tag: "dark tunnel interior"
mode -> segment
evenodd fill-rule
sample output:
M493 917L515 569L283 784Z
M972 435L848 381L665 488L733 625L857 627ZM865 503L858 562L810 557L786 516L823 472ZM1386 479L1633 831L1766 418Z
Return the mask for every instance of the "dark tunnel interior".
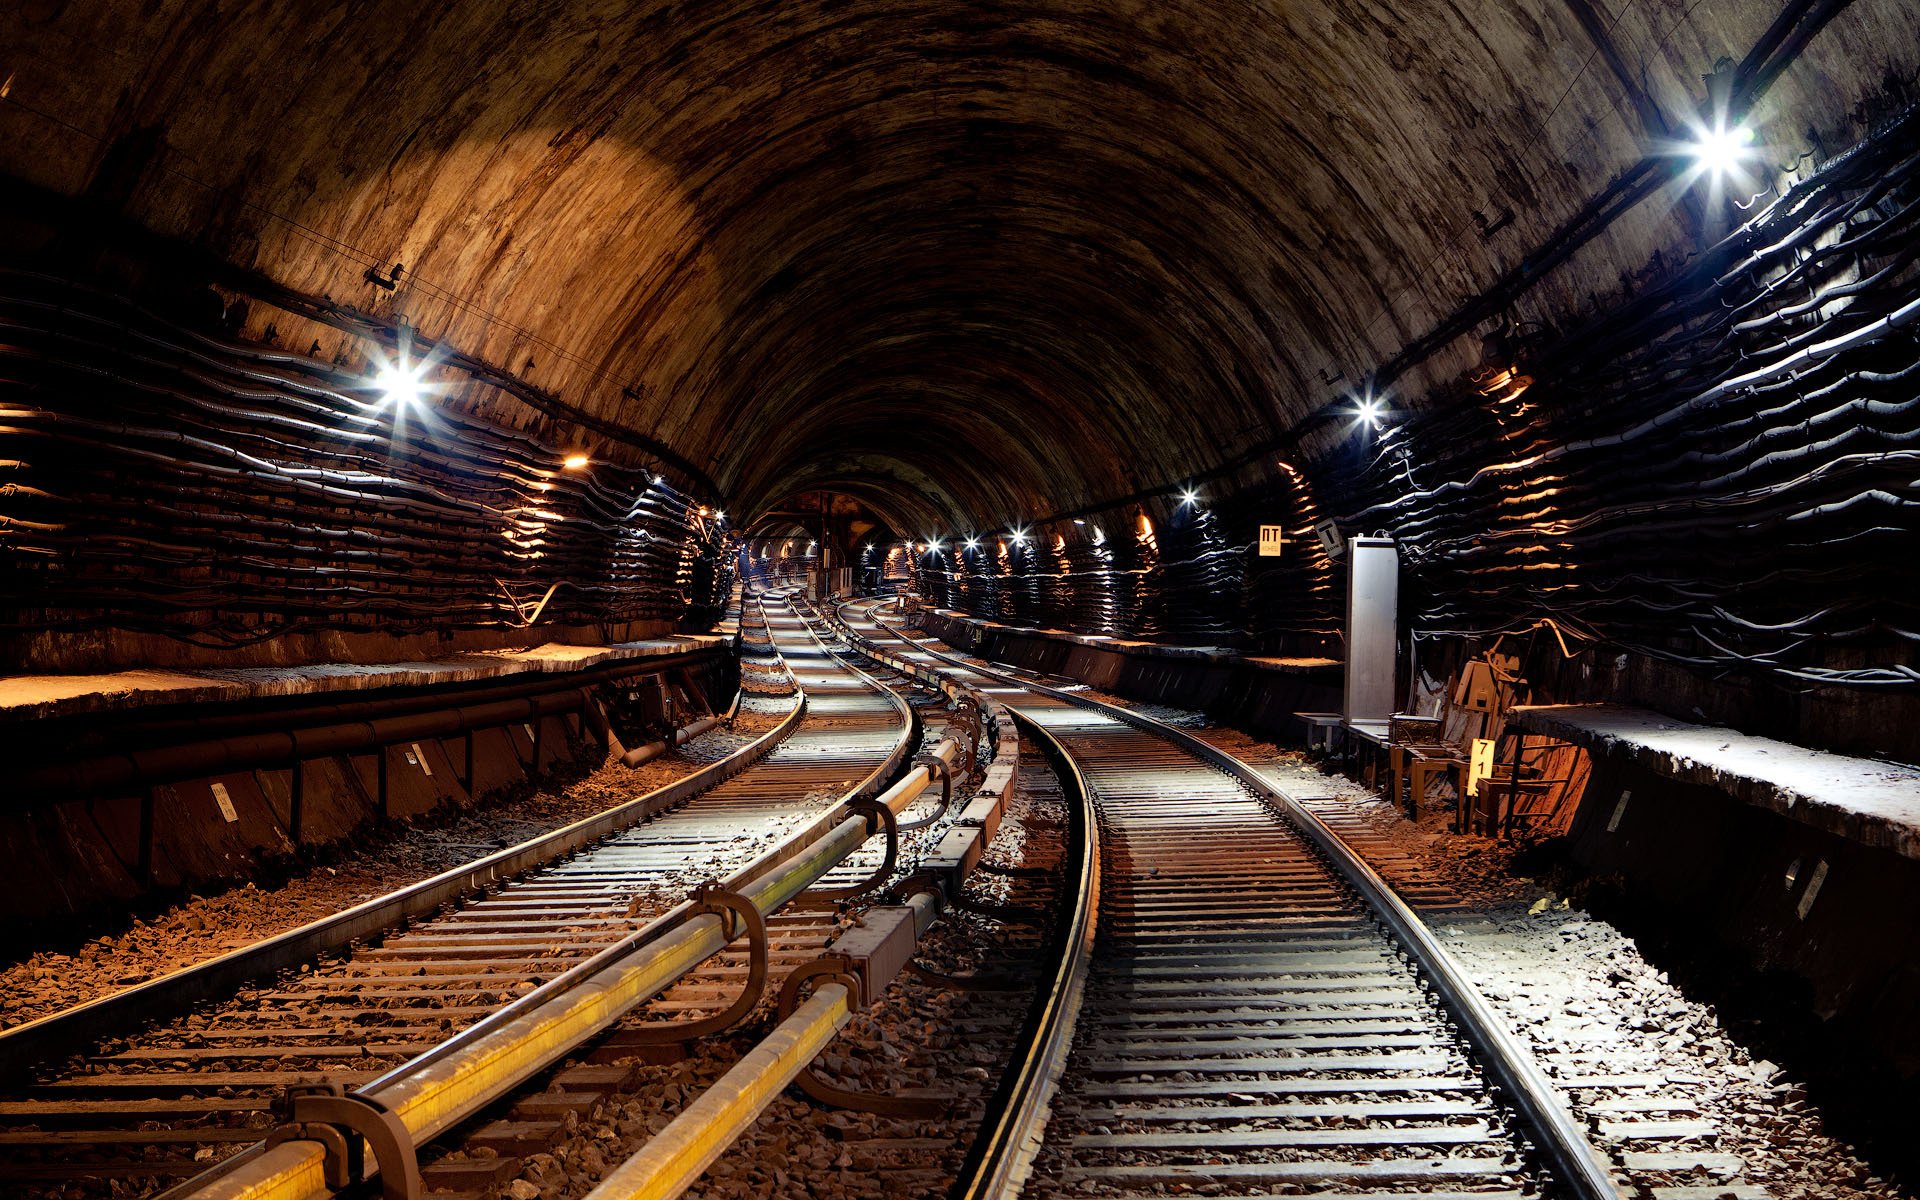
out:
M1819 743L1911 757L1913 648L1905 454L1911 401L1910 12L1899 3L1628 7L1616 16L1562 0L1531 6L1280 6L1250 22L1212 6L790 5L390 6L28 4L13 11L5 120L17 271L8 292L43 342L14 366L36 397L11 432L47 448L14 468L11 642L25 663L63 669L181 656L176 648L97 634L103 626L297 657L304 632L508 628L552 585L547 620L703 618L716 596L667 596L663 562L613 532L656 473L672 497L646 515L678 522L687 505L731 513L730 532L799 495L829 490L865 503L894 539L947 546L911 559L940 599L987 617L1291 653L1324 652L1339 604L1310 526L1398 537L1417 590L1409 616L1417 646L1539 632L1625 651L1631 666L1567 684ZM432 454L379 461L328 442L335 429L378 435L377 363L406 353L430 365ZM433 569L383 553L444 518L470 542ZM1705 172L1687 149L1715 129L1753 131L1727 173ZM1302 552L1268 565L1242 555L1261 523L1286 525ZM589 455L591 478L555 477L547 509L525 490L566 453ZM232 423L271 409L276 432L239 447ZM258 532L263 513L300 522L288 545ZM292 465L353 475L324 488ZM579 524L529 515L580 504Z
M18 909L72 944L180 897L281 871L394 815L389 774L403 758L422 814L479 803L494 754L497 790L537 786L558 738L649 760L731 719L760 676L749 624L789 675L819 647L906 631L1044 684L1161 708L1334 761L1419 821L1427 762L1458 808L1447 833L1514 841L1526 753L1560 802L1515 870L1591 898L1709 1001L1772 1029L1794 1067L1829 1057L1909 1116L1916 1096L1920 821L1920 11L1910 0L1157 0L583 0L559 5L489 0L17 0L0 10L0 750L13 765L0 833L31 865ZM1895 1136L1835 1109L1891 1173L1916 1170ZM225 824L175 840L168 807L219 801ZM868 663L959 702L917 653ZM1506 816L1474 817L1467 784L1504 777ZM1815 862L1838 912L1806 944ZM1669 939L1683 905L1708 933ZM24 923L0 949L42 954Z

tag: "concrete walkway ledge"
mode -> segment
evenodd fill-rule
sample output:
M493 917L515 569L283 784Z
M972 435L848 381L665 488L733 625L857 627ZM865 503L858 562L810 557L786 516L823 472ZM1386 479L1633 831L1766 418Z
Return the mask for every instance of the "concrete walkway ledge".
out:
M1720 727L1697 725L1639 708L1603 704L1518 706L1508 712L1515 727L1578 745L1591 752L1688 783L1715 789L1741 801L1860 844L1885 849L1911 859L1920 859L1920 768L1895 762L1830 753Z
M957 610L926 608L926 612L943 620L971 627L977 631L1043 639L1136 657L1160 658L1203 662L1216 665L1245 665L1254 669L1293 674L1308 674L1341 669L1340 661L1328 658L1249 656L1229 647L1176 644L1106 635L1076 633L1064 630L1020 626L972 616Z
M149 706L205 702L228 702L307 694L346 693L384 688L446 685L543 673L564 674L608 662L660 658L730 646L734 633L680 635L602 646L549 643L526 649L474 652L440 659L375 663L328 663L280 667L136 670L99 674L59 674L0 677L0 723L129 710Z

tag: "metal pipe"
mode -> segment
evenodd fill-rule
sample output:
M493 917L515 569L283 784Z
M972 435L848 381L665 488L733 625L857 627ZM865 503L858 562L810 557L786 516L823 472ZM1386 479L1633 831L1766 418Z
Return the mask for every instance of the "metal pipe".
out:
M358 1089L393 1112L418 1146L511 1091L660 991L731 942L730 921L684 902L626 938L604 949L491 1016ZM870 837L868 818L845 803L721 882L766 915L779 909L846 859ZM329 1193L320 1174L325 1154L317 1142L292 1140L271 1148L255 1147L165 1194L171 1200L314 1200ZM887 760L849 793L849 799L867 794L895 766L909 744L904 733ZM890 791L908 798L882 802L905 804L910 797L905 780ZM915 767L923 790L930 773ZM892 695L862 674L871 687Z
M588 1195L586 1200L668 1200L681 1194L756 1120L766 1107L831 1041L852 1018L851 995L843 984L829 983L819 987L805 1003L631 1157L614 1169Z
M635 768L664 754L671 748L676 748L724 723L725 717L714 716L705 718L675 730L671 737L627 750L620 757L621 764L629 768Z

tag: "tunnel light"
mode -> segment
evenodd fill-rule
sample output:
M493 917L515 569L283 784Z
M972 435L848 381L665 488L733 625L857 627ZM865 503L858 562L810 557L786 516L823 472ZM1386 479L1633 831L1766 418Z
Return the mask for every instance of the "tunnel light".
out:
M1386 413L1386 405L1384 399L1368 396L1357 401L1354 414L1356 426L1364 425L1371 430L1379 430Z
M1688 150L1694 160L1694 176L1704 175L1716 183L1741 168L1742 164L1756 155L1753 130L1742 123L1728 127L1723 118L1717 118L1711 127L1697 127Z
M1027 542L1027 532L1023 529L1015 528L1011 534L1011 539L1014 545L1019 546L1024 546Z
M724 510L719 510L715 509L713 514L714 518L719 521L726 521L726 516Z
M410 408L424 400L428 390L423 376L429 364L407 365L404 355L398 363L382 363L371 382L381 395L381 403L392 408Z
M979 545L978 539L970 537L965 542L966 549L973 551L978 549Z
M1086 526L1086 520L1082 518L1074 518L1073 523L1077 526Z
M1182 507L1196 504L1198 497L1197 491L1192 488L1182 489L1180 494Z
M582 470L589 466L591 461L585 453L574 453L566 456L563 460L563 468L569 470Z

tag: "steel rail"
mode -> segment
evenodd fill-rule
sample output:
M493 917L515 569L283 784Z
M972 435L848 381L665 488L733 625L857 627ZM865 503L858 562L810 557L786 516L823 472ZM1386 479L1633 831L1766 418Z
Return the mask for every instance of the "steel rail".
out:
M599 1182L585 1200L675 1200L759 1118L780 1091L807 1067L851 1020L858 1008L875 1000L876 996L851 993L839 982L824 985L666 1126ZM1076 893L1083 902L1076 927L1084 936L1066 935L1075 953L1054 956L1077 965L1078 980L1060 981L1044 995L1063 1003L1035 1006L1030 1026L1051 1037L1058 1050L1051 1077L1057 1079L1065 1064L1079 995L1086 977L1095 921L1085 902L1098 896L1098 846L1087 849L1086 831L1094 828L1083 790L1082 808L1074 810L1073 822L1083 848L1082 871L1093 872ZM966 695L984 708L991 702L956 673L930 670L882 651L868 656L955 698ZM915 944L939 918L957 879L943 884L924 879L902 901L912 912L912 934ZM1000 786L982 785L981 796L999 806L1011 795L1018 740L998 739L991 774L999 774ZM856 637L830 608L819 615L853 646ZM1027 1140L1026 1164L1039 1139ZM1044 1119L1044 1103L1036 1111Z
M1033 719L1017 713L1013 715L1047 751L1072 799L1069 805L1079 848L1078 863L1070 870L1074 891L1072 914L1058 929L1059 951L1051 981L1024 1023L1017 1043L1016 1066L1003 1077L989 1104L989 1122L975 1139L950 1195L953 1200L985 1200L1018 1197L1030 1175L1050 1117L1052 1099L1066 1067L1085 993L1099 921L1102 850L1091 790L1078 764L1054 735Z
M1427 978L1532 1131L1556 1178L1578 1200L1620 1200L1606 1157L1595 1148L1551 1082L1423 922L1374 869L1314 813L1275 786L1243 760L1173 726L1125 708L1021 678L935 649L872 616L878 627L930 657L1007 684L1110 717L1168 741L1240 781L1276 813L1306 835L1371 908ZM982 1196L1012 1196L1005 1191Z
M497 1030L593 977L600 970L617 963L645 944L648 937L670 929L696 912L696 905L687 899L631 935L611 945L425 1052L361 1087L362 1092L389 1085L410 1074L457 1055ZM866 794L887 771L887 763L896 761L906 744L904 732L887 759L843 798L842 804L809 826L798 831L722 882L727 890L740 890L749 882L808 845L840 822L834 820L845 804ZM807 697L789 663L769 636L775 659L794 685L800 713L806 711ZM764 627L767 621L763 602L756 596Z
M35 1068L141 1024L184 1012L197 1003L230 996L235 990L437 910L441 906L558 859L675 806L735 776L762 759L796 730L807 712L807 697L795 680L795 706L774 729L722 759L646 795L307 924L132 987L0 1032L0 1081L22 1078Z
M355 1090L393 1113L415 1146L424 1144L513 1090L732 943L731 919L699 909L688 899L473 1026ZM880 793L877 801L902 811L934 776L921 766L890 787L883 786L917 740L917 721L904 728L884 760L821 817L720 882L766 914L778 910L860 848L875 831L853 802ZM309 1200L333 1194L325 1181L325 1151L319 1142L297 1139L275 1145L257 1144L162 1195L210 1200ZM825 653L913 719L911 706L829 650L809 626L808 633ZM957 756L957 743L944 740L934 752Z

